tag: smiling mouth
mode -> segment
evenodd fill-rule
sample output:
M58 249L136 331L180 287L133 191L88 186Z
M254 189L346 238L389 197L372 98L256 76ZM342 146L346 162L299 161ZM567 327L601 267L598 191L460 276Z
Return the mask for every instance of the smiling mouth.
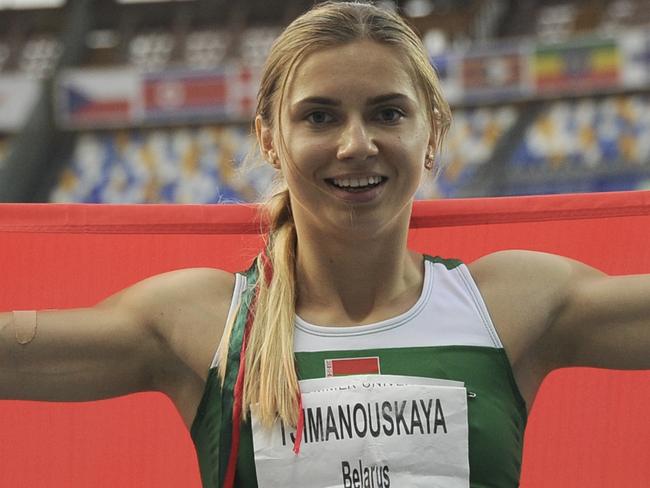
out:
M362 192L370 190L384 184L388 178L381 176L370 176L372 177L350 178L332 178L324 179L327 183L337 189L352 193Z

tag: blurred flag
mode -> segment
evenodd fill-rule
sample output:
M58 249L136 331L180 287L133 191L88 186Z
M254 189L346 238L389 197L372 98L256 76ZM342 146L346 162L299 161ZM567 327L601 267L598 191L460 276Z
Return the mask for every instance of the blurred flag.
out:
M143 93L144 115L146 119L153 120L195 121L203 119L248 120L253 114L257 87L259 79L255 71L251 68L243 66L229 66L217 71L170 71L146 74L143 83Z
M122 125L133 121L136 117L139 94L139 77L136 71L132 69L113 69L91 70L66 70L59 76L56 88L57 116L62 125L66 127L96 127Z
M180 120L194 119L204 117L225 117L227 113L226 95L227 91L226 85L227 79L223 71L167 71L158 73L149 73L145 75L142 86L144 115L145 119L152 120Z
M256 103L257 92L260 79L260 69L247 66L232 66L228 72L227 99L229 114L236 119L249 120L254 114Z
M520 46L510 48L506 47L499 50L467 54L462 60L462 80L465 98L470 100L483 99L488 99L492 101L496 98L512 98L527 92L527 87L525 73L526 61L528 53Z
M574 92L578 90L601 89L615 86L620 82L622 58L619 47L614 39L595 39L581 43L561 44L542 46L537 47L533 60L533 76L536 88L539 92L558 91L565 91Z

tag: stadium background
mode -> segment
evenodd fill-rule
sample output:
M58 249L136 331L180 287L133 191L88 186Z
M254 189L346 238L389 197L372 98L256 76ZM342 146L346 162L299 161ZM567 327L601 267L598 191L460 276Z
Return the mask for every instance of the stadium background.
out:
M112 0L51 0L60 4L50 8L20 8L21 0L4 0L0 16L0 201L104 202L108 203L209 202L254 201L266 190L270 169L238 171L251 150L250 119L260 66L272 40L286 23L311 5L311 0L195 0L120 4ZM421 33L454 109L454 122L442 160L447 169L437 181L427 181L418 195L422 198L529 194L639 189L648 186L650 150L650 66L650 5L642 0L571 1L567 0L407 0L383 3L398 8Z
M112 0L69 0L49 7L2 0L0 10L0 202L204 203L254 201L266 190L270 176L267 166L241 172L242 163L251 152L250 119L259 68L272 39L285 24L313 3L300 0L195 0L120 4ZM644 0L551 1L513 0L420 0L391 2L420 30L454 109L454 124L442 157L446 170L437 181L427 181L418 195L422 199L644 189L650 186L650 5ZM3 444L0 487L87 486L77 480L95 479L93 486L126 486L114 480L146 478L153 486L184 486L162 476L159 456L147 463L111 462L110 446L97 446L87 452L73 452L92 425L107 422L116 429L120 422L115 412L134 412L147 424L141 402L83 413L85 420L74 423L56 407L33 413L42 407L20 404L13 442ZM552 474L531 463L525 466L525 487L574 486L569 479L589 479L588 474L575 472L601 469L608 463L607 473L621 481L588 486L649 487L650 474L644 470L634 473L616 471L632 455L621 446L644 445L633 433L626 435L612 426L608 449L575 453L570 463ZM619 376L607 376L603 384L585 376L577 390L591 392L595 413L598 389L604 385L618 393L631 391L639 401L620 405L614 413L618 418L649 404L647 389L638 390ZM16 437L31 436L46 450L69 449L70 453L51 453L53 463L37 462L46 475L25 477L33 452L23 444L16 455ZM31 255L85 251L53 237L30 243ZM138 441L144 450L173 452L175 445L147 443L118 431L120 449ZM54 287L65 266L53 264L54 278L39 278L39 290ZM0 256L4 268L43 270L28 260L15 262ZM75 268L70 277L84 276L86 289L99 290L95 277ZM126 261L135 248L128 241L116 250ZM176 429L169 438L186 450L189 443ZM185 458L179 472L192 471L196 485L195 468ZM575 254L587 245L576 231ZM114 271L108 286L114 286L125 271ZM75 305L63 291L57 305ZM572 427L564 415L556 423L568 431ZM169 252L179 253L185 243L174 241ZM589 422L579 430L584 438L591 436ZM95 298L88 290L79 290L75 297ZM11 483L2 482L9 466L12 470ZM597 242L610 245L606 230ZM452 236L456 249L465 242ZM540 232L537 239L553 239ZM11 430L11 418L2 427ZM60 481L48 483L48 474Z

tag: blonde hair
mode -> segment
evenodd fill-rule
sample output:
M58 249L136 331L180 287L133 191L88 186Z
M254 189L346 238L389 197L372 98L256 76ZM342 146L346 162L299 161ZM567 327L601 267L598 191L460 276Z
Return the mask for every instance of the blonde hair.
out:
M441 146L451 120L450 109L441 92L437 76L429 61L422 43L417 35L398 14L364 3L339 2L326 2L318 5L292 22L273 44L264 68L257 100L256 114L279 135L280 155L286 154L286 145L282 137L280 112L289 81L298 64L309 54L319 50L362 40L370 40L396 48L407 60L410 73L423 95L437 150ZM244 361L245 372L243 400L244 412L252 405L257 404L256 411L262 423L269 426L279 417L286 424L296 426L299 414L299 385L294 359L293 343L296 295L295 263L297 240L287 186L283 184L264 206L268 227L266 251L272 272L269 280L269 268L258 258L257 302ZM227 351L222 351L220 362L222 378L225 373Z

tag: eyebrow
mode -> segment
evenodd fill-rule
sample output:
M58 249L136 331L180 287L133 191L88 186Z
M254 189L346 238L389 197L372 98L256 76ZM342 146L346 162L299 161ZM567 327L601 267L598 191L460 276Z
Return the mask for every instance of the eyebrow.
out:
M293 105L312 104L331 106L341 106L341 100L325 97L313 96L311 97L307 97L298 101ZM407 101L411 99L407 95L400 93L390 93L381 95L367 99L367 104L374 105L391 101Z

